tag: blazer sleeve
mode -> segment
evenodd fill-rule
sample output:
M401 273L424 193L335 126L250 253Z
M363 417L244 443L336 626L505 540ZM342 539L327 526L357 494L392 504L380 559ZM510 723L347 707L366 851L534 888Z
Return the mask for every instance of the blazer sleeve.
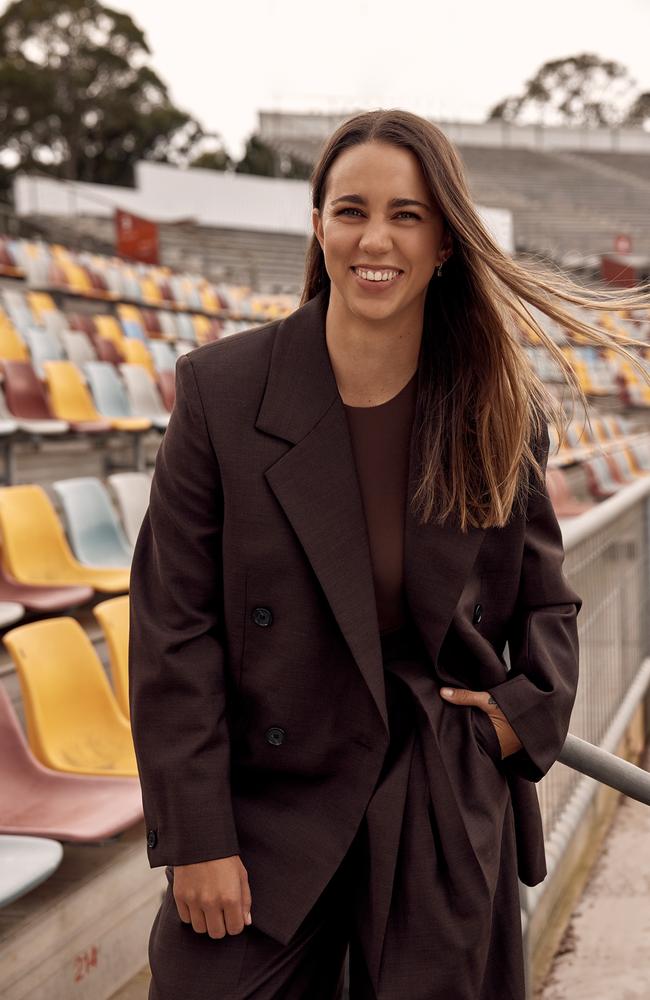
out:
M557 759L564 744L577 691L579 664L577 617L583 600L570 586L563 572L564 553L561 530L545 486L536 482L529 488L525 536L517 604L508 635L511 668L507 680L488 689L522 743L521 749L503 758L503 765L507 770L533 782L539 781ZM544 423L541 438L536 447L536 455L545 474L549 449L548 427Z
M142 791L150 867L188 864L239 854L239 849L230 796L230 750L226 711L222 601L223 596L221 556L223 501L219 465L210 440L191 359L181 355L176 364L176 402L156 457L149 504L136 542L131 571L129 651L129 691L131 724Z

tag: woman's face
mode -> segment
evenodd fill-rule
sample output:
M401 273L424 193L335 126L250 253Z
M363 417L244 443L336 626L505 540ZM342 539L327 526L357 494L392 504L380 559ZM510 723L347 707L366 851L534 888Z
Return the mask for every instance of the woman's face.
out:
M436 266L450 254L451 239L440 210L431 197L417 157L409 150L382 142L373 141L351 147L340 154L330 168L321 212L313 210L312 219L315 233L324 252L325 265L331 281L331 290L355 316L377 321L405 315L422 316L427 287Z

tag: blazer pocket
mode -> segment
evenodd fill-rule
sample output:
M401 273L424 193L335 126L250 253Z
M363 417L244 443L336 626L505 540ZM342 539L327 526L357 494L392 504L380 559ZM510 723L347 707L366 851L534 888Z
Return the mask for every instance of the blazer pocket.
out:
M501 747L496 730L494 725L486 713L480 708L476 706L470 706L471 713L475 732L479 745L492 759L496 764L500 764L503 760L501 751Z

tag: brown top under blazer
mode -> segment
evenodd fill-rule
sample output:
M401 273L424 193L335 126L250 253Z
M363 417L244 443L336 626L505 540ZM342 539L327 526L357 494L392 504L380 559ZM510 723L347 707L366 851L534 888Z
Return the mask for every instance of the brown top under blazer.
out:
M389 744L382 658L367 533L347 422L325 343L327 288L289 316L197 348L176 362L177 403L157 455L149 506L138 537L131 571L129 660L132 727L141 780L150 866L186 864L240 854L249 874L256 927L286 945L341 862L361 822ZM577 615L582 602L564 577L561 532L546 490L530 489L527 514L513 515L506 527L462 532L454 526L420 525L408 511L404 531L404 585L410 612L425 644L438 682L490 691L524 745L498 765L509 788L516 834L519 878L532 886L546 875L543 832L535 785L557 758L566 738L578 680ZM458 753L440 744L449 780L449 821L459 829L457 864L467 868L469 893L480 872L476 856L486 850L486 817L474 806ZM414 489L415 416L410 444L409 496ZM534 447L546 466L548 432ZM501 654L509 641L510 673Z

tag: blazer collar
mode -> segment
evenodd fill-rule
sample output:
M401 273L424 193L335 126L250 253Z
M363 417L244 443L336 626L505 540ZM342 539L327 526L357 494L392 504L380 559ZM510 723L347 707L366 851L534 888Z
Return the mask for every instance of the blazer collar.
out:
M325 329L329 290L324 289L278 324L266 384L255 426L259 430L288 441L293 445L265 471L266 480L289 520L311 564L342 633L364 677L387 731L388 725L381 649L367 529L345 410L337 386L326 343ZM409 608L435 666L441 644L485 533L481 528L462 533L453 525L420 524L407 508L404 544L404 584ZM408 500L416 488L415 446L418 417L416 412L410 441Z
M276 333L266 387L256 422L256 428L295 444L304 438L333 403L340 398L325 339L325 327L330 289L324 288L314 297L281 321Z

